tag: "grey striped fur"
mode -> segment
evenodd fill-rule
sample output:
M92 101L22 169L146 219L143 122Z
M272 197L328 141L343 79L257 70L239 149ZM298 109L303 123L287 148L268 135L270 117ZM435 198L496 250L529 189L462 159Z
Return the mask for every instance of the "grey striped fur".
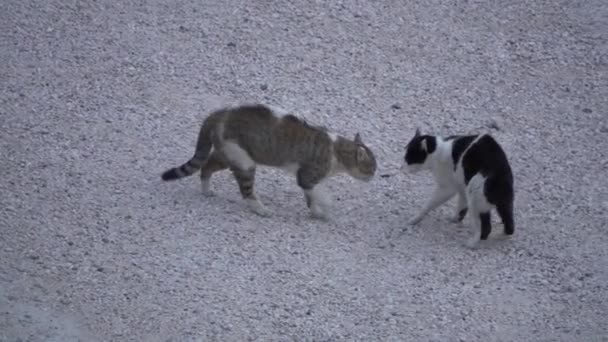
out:
M211 195L210 184L211 176L216 172L227 169L231 170L238 184L242 196L248 203L250 208L258 214L265 216L270 214L255 195L254 187L256 166L260 165L284 169L294 174L298 184L305 194L306 202L314 217L329 218L328 203L320 186L323 181L333 175L344 173L363 181L371 181L376 171L377 165L374 154L369 147L364 144L358 132L352 140L329 132L326 128L309 124L305 121L291 114L282 115L263 105L257 104L222 109L212 112L201 125L194 155L191 159L182 165L165 171L162 175L164 181L176 180L193 174L199 170L204 192Z

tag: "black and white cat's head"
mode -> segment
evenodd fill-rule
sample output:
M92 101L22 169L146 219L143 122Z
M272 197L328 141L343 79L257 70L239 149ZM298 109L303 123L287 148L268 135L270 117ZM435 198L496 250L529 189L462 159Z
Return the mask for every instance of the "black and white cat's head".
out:
M418 129L417 129L414 136L406 146L406 150L403 163L401 168L402 172L414 174L420 171L430 169L430 158L437 149L437 141L436 137L429 135L422 135Z

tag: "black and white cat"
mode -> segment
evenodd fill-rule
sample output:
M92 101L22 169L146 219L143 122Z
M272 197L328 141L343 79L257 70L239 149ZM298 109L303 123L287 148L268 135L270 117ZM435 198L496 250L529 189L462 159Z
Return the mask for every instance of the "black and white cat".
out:
M444 203L458 193L459 197L455 216L451 222L459 222L463 220L468 210L475 230L474 236L464 244L471 248L477 247L479 241L487 239L491 231L491 210L495 208L504 225L504 234L508 236L514 233L513 205L514 199L513 178L512 171L504 151L495 139L488 134L451 136L446 138L432 135L422 135L418 129L407 145L403 163L401 168L404 173L415 173L425 170L430 170L434 176L437 186L432 197L418 215L410 221L410 225L415 225L421 221L426 214Z

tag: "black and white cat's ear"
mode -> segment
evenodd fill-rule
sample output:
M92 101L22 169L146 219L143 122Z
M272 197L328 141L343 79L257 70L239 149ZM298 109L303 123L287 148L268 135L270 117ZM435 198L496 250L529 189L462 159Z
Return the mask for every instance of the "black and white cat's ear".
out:
M417 137L421 135L420 129L418 128L416 128L415 135L415 137Z
M423 138L420 143L421 149L426 152L428 151L427 140Z
M354 138L354 142L358 144L362 144L363 143L361 137L359 133L357 132Z

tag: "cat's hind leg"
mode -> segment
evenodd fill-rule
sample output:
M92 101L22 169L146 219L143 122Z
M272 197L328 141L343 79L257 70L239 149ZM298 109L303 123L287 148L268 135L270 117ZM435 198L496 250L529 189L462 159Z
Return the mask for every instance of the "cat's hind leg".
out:
M467 201L466 195L464 191L459 191L458 194L458 200L456 208L456 212L454 216L451 221L454 223L462 222L464 219L466 215L468 210Z
M491 224L491 213L492 212L488 211L479 214L481 226L480 233L480 240L487 240L491 232L492 227Z
M470 239L465 242L466 246L472 249L474 249L478 247L480 241L487 240L491 231L491 215L489 211L487 212L479 213L475 210L471 210L471 219L474 232Z
M256 171L255 167L250 168L246 170L242 170L236 167L232 167L231 169L236 180L238 184L240 192L243 198L247 203L248 207L255 213L261 216L265 217L270 216L269 210L260 202L255 194L254 188L255 174Z
M482 227L481 219L479 214L473 207L469 207L470 215L469 215L473 231L472 236L467 240L464 243L465 246L471 249L477 248L480 240L481 235Z
M254 188L254 184L256 168L256 164L249 154L234 141L223 141L221 145L221 149L232 172L239 186L240 193L245 200L252 211L261 216L268 216L271 214L266 207L260 202L255 194Z
M497 212L501 219L504 225L504 233L507 237L514 234L514 228L513 207L512 200L511 202L501 203L496 206Z
M410 225L415 225L419 223L430 211L436 208L444 203L454 196L456 190L450 187L438 186L435 190L432 197L421 211L415 218L410 221Z
M468 210L470 214L473 231L473 234L471 238L465 242L466 246L473 249L476 248L481 240L487 240L488 237L491 231L491 217L490 212L493 206L488 201L484 193L484 189L485 177L478 174L471 178L467 186L466 190Z
M213 192L211 189L210 182L211 176L216 172L221 171L228 168L228 166L218 152L214 151L210 155L206 162L201 168L200 177L201 181L202 193L207 196L212 196Z

